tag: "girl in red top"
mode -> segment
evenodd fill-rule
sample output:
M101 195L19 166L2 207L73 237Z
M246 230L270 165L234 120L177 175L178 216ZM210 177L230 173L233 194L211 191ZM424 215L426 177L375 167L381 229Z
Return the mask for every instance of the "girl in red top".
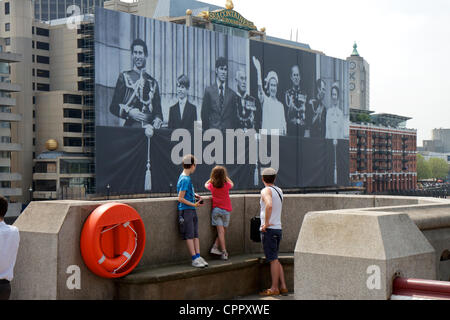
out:
M211 191L212 195L212 211L211 216L212 226L216 226L218 235L210 251L213 254L220 255L222 260L228 260L228 254L226 249L225 238L226 228L228 227L230 219L230 213L232 209L231 203L229 195L229 191L234 185L230 178L228 177L226 168L222 166L217 166L212 169L210 179L205 184L205 188Z

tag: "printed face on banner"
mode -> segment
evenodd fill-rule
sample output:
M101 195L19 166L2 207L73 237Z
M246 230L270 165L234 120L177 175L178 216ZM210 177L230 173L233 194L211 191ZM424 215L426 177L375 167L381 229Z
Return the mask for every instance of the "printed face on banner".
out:
M237 189L252 189L261 187L260 171L264 167L276 167L279 173L277 183L283 187L296 187L342 185L348 185L348 109L347 62L306 51L255 41L198 28L175 24L99 8L95 18L95 71L97 191L102 192L106 185L117 186L116 191L126 193L167 192L170 185L175 185L180 169L180 159L187 154L194 154L198 161L196 176L207 179L213 165L226 165ZM286 150L290 151L286 159L279 157ZM336 96L333 86L343 93Z

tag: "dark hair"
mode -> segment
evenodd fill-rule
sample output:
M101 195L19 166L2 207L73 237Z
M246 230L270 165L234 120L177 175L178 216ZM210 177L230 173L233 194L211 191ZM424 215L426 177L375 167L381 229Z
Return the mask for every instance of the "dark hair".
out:
M225 66L226 68L228 65L228 60L224 57L221 57L217 58L215 65L216 70L217 68Z
M340 90L338 86L337 85L333 85L331 88L331 92L332 92L334 88L337 92L338 98L340 94Z
M179 86L184 86L187 90L190 86L190 82L189 79L186 75L183 74L177 78L177 84L181 85Z
M262 174L262 178L265 183L273 184L275 180L277 175L275 170L272 168L267 168L263 170Z
M184 156L182 161L183 163L183 168L185 169L189 169L194 165L196 164L196 160L194 156L191 154Z
M133 41L131 45L131 51L133 52L135 46L142 46L144 51L145 56L147 57L148 55L148 49L146 44L143 40L138 38Z
M0 195L0 218L2 218L3 219L6 214L8 210L8 203L7 199L3 196Z
M326 85L324 80L320 78L316 80L316 91L319 92L320 90L320 89L322 82L325 86Z
M212 169L210 177L212 185L216 188L222 188L225 184L227 180L226 179L228 175L227 176L227 171L225 167L221 166L216 166Z

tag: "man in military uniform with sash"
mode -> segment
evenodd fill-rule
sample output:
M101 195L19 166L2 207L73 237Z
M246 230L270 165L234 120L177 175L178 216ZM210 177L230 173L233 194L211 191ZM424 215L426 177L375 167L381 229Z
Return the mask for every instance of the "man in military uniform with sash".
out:
M237 91L236 90L237 97L236 102L237 120L238 122L236 126L237 128L248 129L255 129L257 132L261 127L261 108L257 99L247 94L247 78L245 72L241 70L236 71Z
M150 129L153 135L153 128L159 129L162 123L161 99L157 81L147 73L145 69L148 52L147 46L144 41L140 39L135 39L131 46L133 62L133 70L125 71L120 74L116 84L114 95L110 107L110 112L118 117L125 119L123 127L133 127Z
M291 80L293 84L292 88L287 90L285 94L286 111L287 127L287 134L293 136L305 137L309 137L308 123L309 119L309 110L307 110L306 103L307 99L306 95L301 92L300 85L300 81L301 79L299 66L294 65L291 70Z

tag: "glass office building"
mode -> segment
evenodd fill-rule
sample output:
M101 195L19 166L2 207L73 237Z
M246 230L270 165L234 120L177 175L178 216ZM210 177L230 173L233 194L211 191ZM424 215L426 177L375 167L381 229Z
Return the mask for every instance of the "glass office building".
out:
M78 6L80 14L85 14L94 13L95 6L103 7L104 0L34 0L35 18L42 21L47 21L57 19L65 18L70 16L73 14L72 11L67 12L68 7L72 5Z

